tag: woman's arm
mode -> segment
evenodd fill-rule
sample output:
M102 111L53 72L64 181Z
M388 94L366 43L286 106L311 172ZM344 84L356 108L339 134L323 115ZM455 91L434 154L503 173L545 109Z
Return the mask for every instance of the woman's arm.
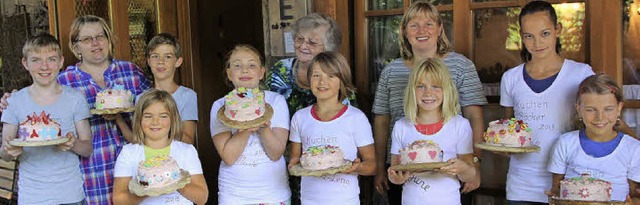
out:
M386 167L387 141L389 137L389 132L390 114L375 114L373 122L374 120L373 132L375 148L376 169L375 184L378 188L384 189L385 193L389 188L387 182L387 172Z
M182 121L183 129L182 137L181 141L190 144L194 144L196 135L197 126L196 121L190 120L185 120L187 121Z
M230 131L218 133L212 137L213 142L215 147L224 163L228 165L232 165L235 163L242 153L247 144L250 134L251 130L244 129L246 130L238 130L233 136Z
M184 188L180 189L178 189L178 192L184 197L196 204L201 205L199 204L204 204L207 202L208 198L208 189L203 174L197 174L195 175L191 175L191 183L187 184Z
M142 202L146 197L140 197L131 193L130 192L128 186L129 182L131 179L131 177L115 177L114 179L113 192L113 198L114 204L138 204Z
M484 122L483 115L482 106L476 105L470 105L472 106L467 106L463 107L463 111L464 117L468 119L470 123L472 130L473 135L472 136L474 146L475 144L483 142L484 126ZM480 157L482 153L480 149L474 147L474 154L479 157Z
M115 120L116 125L117 125L121 132L123 137L128 142L130 143L133 142L133 133L131 128L130 127L122 117L122 115L120 114L116 114L112 115L103 115L103 117L107 120Z
M286 148L287 140L289 136L289 131L286 129L277 127L271 128L268 120L264 126L259 128L259 133L260 133L259 137L263 147L264 147L266 153L270 160L275 161L279 160L282 156Z

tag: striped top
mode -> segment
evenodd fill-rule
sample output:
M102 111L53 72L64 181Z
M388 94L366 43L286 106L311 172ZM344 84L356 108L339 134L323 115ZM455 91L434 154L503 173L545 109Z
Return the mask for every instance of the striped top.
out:
M116 159L123 145L127 143L116 125L115 121L108 121L99 115L92 115L89 119L93 136L93 152L91 156L86 158L81 157L81 168L84 175L85 183L85 193L89 204L113 204L111 195L113 190L113 171ZM116 85L124 85L125 89L129 90L136 95L140 94L150 86L150 82L136 65L132 63L124 61L112 60L112 62L104 73L105 88L110 88ZM60 84L69 86L83 93L91 109L94 109L95 98L97 93L103 90L93 79L91 75L79 69L80 63L69 66L58 75L57 79ZM123 118L128 121L132 114L123 114Z
M407 84L410 71L403 62L402 58L398 58L389 63L383 70L380 76L377 87L372 112L375 114L390 115L389 133L391 133L393 126L398 119L404 117L403 101L405 89ZM473 105L484 105L488 103L483 92L483 88L478 76L475 66L472 61L459 53L451 52L443 59L444 64L448 67L451 77L459 94L459 102L461 107ZM387 162L390 162L390 156L389 152L391 139L390 136L387 141Z

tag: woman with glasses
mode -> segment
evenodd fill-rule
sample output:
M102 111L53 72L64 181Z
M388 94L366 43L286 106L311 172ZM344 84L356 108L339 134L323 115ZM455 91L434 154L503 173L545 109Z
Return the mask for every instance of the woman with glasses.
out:
M341 32L336 22L329 16L322 14L315 13L303 17L299 19L293 24L292 28L294 39L294 46L296 57L284 59L279 61L267 72L266 85L270 90L281 94L286 98L289 107L290 117L298 110L311 105L315 102L315 98L309 89L309 82L306 76L311 60L318 54L324 51L337 51L341 43ZM351 94L348 100L344 102L345 104L350 101L353 106L355 99L355 95Z
M76 17L71 26L69 47L80 62L69 66L58 75L58 81L63 85L70 86L82 92L93 110L96 94L105 89L120 85L137 95L149 88L150 82L136 65L130 62L113 59L113 34L104 19L91 15ZM92 115L90 122L93 138L93 154L88 157L82 157L81 168L84 174L86 195L89 204L113 204L111 197L113 186L113 171L116 159L123 145L131 140L123 137L114 120L118 114L112 115ZM123 113L121 117L125 119L130 119L132 113Z

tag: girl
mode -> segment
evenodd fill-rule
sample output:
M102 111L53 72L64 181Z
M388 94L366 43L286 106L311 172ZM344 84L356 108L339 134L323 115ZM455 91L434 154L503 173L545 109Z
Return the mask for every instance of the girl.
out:
M176 139L192 145L195 141L196 123L198 119L197 100L197 94L191 89L177 84L174 80L174 75L177 69L182 65L183 59L181 56L181 48L178 40L173 35L166 33L161 33L152 38L148 44L146 52L147 62L153 75L153 88L166 91L171 94L176 102L180 116L182 120L182 135L181 139ZM116 122L124 136L132 135L128 124L118 115L116 118ZM136 102L138 102L140 95L136 96Z
M114 174L114 204L166 204L170 202L174 204L205 204L208 197L208 191L196 149L192 145L173 140L179 138L182 133L181 123L176 104L171 95L165 91L155 89L143 94L136 106L133 121L133 142L124 146L116 162ZM184 187L174 192L155 197L140 197L130 193L128 186L130 180L136 175L139 163L157 156L169 156L176 160L180 167L188 171L191 175L191 182Z
M544 191L551 189L551 175L546 168L553 145L558 137L571 129L572 108L579 84L587 77L594 74L589 65L566 59L559 55L560 43L558 37L562 31L562 25L557 22L556 12L550 3L543 1L532 1L522 8L519 18L521 29L520 33L523 46L521 53L524 63L505 72L501 81L501 95L500 104L505 107L505 113L507 118L515 117L528 123L533 130L532 142L542 148L539 152L523 154L511 155L506 187L508 204L538 204L549 203Z
M405 13L400 23L400 32L399 39L402 58L396 59L389 63L382 72L377 87L372 111L374 115L374 134L378 164L375 180L376 190L383 195L388 194L390 204L398 204L402 201L400 196L402 191L400 186L389 186L387 176L387 167L391 160L390 148L391 140L389 136L396 121L405 115L403 109L403 99L410 71L423 61L429 58L440 58L447 67L459 95L459 102L465 118L469 119L473 132L473 138L475 143L481 142L484 129L482 105L488 104L480 81L474 63L462 55L453 51L453 48L444 32L444 22L435 6L427 1L415 1ZM480 184L472 183L465 183L462 192L465 193L478 188ZM480 154L478 149L476 154Z
M562 179L577 177L584 173L588 173L593 177L608 181L612 183L611 199L617 201L625 201L628 195L635 192L636 183L640 180L640 142L630 136L617 131L613 129L619 119L623 105L622 91L611 77L604 74L598 74L587 78L580 84L577 101L575 106L580 120L586 128L566 133L560 136L553 151L551 160L547 169L553 173L553 185L551 191L552 195L560 196L559 189L559 184Z
M460 184L459 180L465 183L470 182L479 183L480 179L479 171L475 167L473 163L472 130L469 121L458 114L460 110L457 91L452 81L446 66L438 59L433 58L425 61L411 71L405 95L404 108L405 116L397 121L393 127L391 150L391 166L398 165L400 161L399 150L418 140L431 140L440 146L444 153L444 160L451 164L440 169L440 173L434 172L425 173L420 175L413 175L409 172L395 171L391 168L388 169L388 177L391 182L398 185L404 184L402 194L402 204L460 204Z
M217 113L224 105L224 97L214 102L211 111L210 129L214 145L223 162L220 165L218 180L219 189L218 198L218 204L289 204L291 194L289 188L285 161L282 156L285 149L289 126L289 118L287 104L283 96L271 91L265 91L265 102L270 104L274 111L273 117L262 125L257 127L246 129L231 129L220 122L217 118ZM237 45L229 52L226 67L226 75L235 87L256 88L260 85L260 81L264 78L266 70L262 63L262 58L256 49L248 45Z
M363 112L350 105L345 105L340 102L355 90L351 82L350 68L345 58L337 52L323 52L315 56L311 62L307 76L310 82L310 88L316 99L316 103L298 111L294 114L291 124L291 157L289 169L299 162L302 151L311 146L320 145L330 145L339 147L344 153L345 159L353 161L353 166L342 173L320 177L302 177L300 194L302 204L360 204L359 197L358 175L373 175L375 170L374 150L371 129L369 122Z

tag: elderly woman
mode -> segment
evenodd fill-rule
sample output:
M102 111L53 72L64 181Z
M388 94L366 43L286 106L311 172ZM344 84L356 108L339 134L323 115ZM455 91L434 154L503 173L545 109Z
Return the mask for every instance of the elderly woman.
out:
M132 91L136 95L140 94L145 90L149 88L150 82L136 65L130 62L113 59L113 34L104 19L91 15L76 17L72 24L70 34L70 48L80 61L74 65L70 65L58 75L58 80L61 84L70 86L80 91L85 95L88 102L93 108L96 94L104 89L113 87L115 85L123 85L125 89ZM124 144L132 139L124 139L117 127L113 116L104 117L99 115L94 115L90 120L93 137L94 152L89 158L82 158L81 167L85 177L85 190L89 204L112 204L113 176L113 171L116 159ZM130 119L130 113L121 116L125 119Z
M412 67L429 58L440 58L448 68L459 95L459 100L465 118L469 119L473 132L473 143L481 142L484 127L483 120L482 105L487 104L480 81L473 63L463 55L453 52L450 44L444 32L443 21L437 10L432 4L422 1L416 1L406 11L400 23L400 45L402 58L396 59L388 64L382 71L375 95L373 107L374 119L374 135L376 151L377 169L375 180L376 190L382 194L389 192L389 199L391 204L400 204L401 186L395 186L389 187L385 165L389 165L389 159L384 156L389 156L390 131L397 120L404 116L403 103L404 93L410 71ZM436 132L442 127L442 121L425 124L416 124L417 129L426 128ZM479 187L479 180L473 182L465 184L461 192L468 192ZM478 149L475 154L480 154Z
M301 18L296 21L293 26L294 38L294 46L296 57L284 59L279 61L268 71L266 81L267 87L272 91L282 94L287 100L291 117L297 110L311 105L315 102L315 98L309 89L309 81L307 78L307 72L309 69L309 64L316 55L324 51L336 51L340 45L342 36L339 28L336 22L330 17L326 15L314 13ZM353 93L349 98L352 103L356 101Z

